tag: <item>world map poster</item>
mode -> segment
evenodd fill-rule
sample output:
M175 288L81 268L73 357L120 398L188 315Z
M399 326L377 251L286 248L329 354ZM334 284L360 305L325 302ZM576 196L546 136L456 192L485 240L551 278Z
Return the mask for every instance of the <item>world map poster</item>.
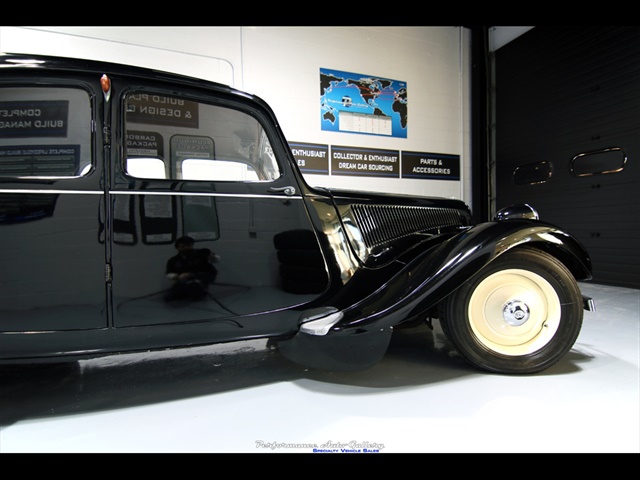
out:
M320 104L321 126L322 130L407 138L407 87L406 82L373 76L336 70L320 68Z

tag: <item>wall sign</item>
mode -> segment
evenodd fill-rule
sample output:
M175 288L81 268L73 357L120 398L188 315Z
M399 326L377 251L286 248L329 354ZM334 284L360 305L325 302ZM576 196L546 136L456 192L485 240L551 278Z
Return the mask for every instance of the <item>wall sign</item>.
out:
M183 230L185 234L191 236L195 241L206 240L217 240L219 237L219 228L218 217L215 198L208 196L186 196L181 198L182 202L182 210Z
M172 160L174 164L181 160L188 159L215 159L215 146L214 141L211 137L199 136L173 135L170 140L171 146L170 145Z
M126 137L127 157L141 157L164 158L164 144L162 135L156 132L136 131L126 131Z
M407 87L406 82L361 74L327 69L320 69L320 118L322 130L357 133L407 138L407 125L408 121L407 110Z
M460 180L460 155L426 152L404 151L364 148L347 146L334 146L322 144L299 142L290 142L289 145L302 173L317 174L373 176L414 179L443 180Z
M3 176L22 177L38 176L43 177L66 176L74 176L78 174L81 151L80 145L22 145L0 146L0 172Z
M421 152L402 151L402 178L408 178L450 180L460 180L460 159L459 155L442 154Z
M22 101L0 102L0 137L10 138L23 137L66 137L68 125L68 114L69 102L65 100L58 101Z
M321 174L329 174L329 145L295 142L290 142L289 145L296 160L298 166L302 173Z
M137 234L134 210L134 197L123 195L112 195L113 208L113 237L114 243L125 245L134 245L137 241Z
M369 149L341 146L331 146L331 173L335 175L348 175L371 176L399 178L400 174L400 155L399 151L391 150Z
M127 122L161 125L167 125L194 128L198 128L199 118L198 103L178 98L138 93L134 94L128 96L126 106Z
M171 243L175 240L177 227L175 197L163 195L142 195L140 201L141 233L144 244L162 244Z

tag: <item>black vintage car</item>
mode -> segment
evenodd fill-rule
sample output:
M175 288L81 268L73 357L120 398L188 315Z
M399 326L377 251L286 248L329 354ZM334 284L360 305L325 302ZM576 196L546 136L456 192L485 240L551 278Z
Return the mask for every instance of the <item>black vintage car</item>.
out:
M259 338L269 339L288 359L317 369L346 370L368 369L384 355L395 327L439 319L446 336L465 358L481 369L503 373L533 373L555 364L569 351L580 333L584 309L591 309L592 300L582 297L576 281L591 279L590 257L577 240L560 228L540 221L534 209L523 204L501 210L493 221L473 225L468 207L462 201L313 188L304 181L272 110L260 98L220 85L162 72L84 60L5 54L0 58L0 363L68 360L127 352L184 347Z

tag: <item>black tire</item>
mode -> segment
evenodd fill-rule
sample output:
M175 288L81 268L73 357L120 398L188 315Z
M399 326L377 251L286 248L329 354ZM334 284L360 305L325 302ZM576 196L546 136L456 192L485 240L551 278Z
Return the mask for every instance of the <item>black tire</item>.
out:
M580 290L573 276L562 263L555 258L541 251L523 248L504 253L471 278L445 300L441 317L441 326L446 336L465 359L475 366L488 371L506 374L528 374L542 371L557 363L574 345L582 326L583 308Z

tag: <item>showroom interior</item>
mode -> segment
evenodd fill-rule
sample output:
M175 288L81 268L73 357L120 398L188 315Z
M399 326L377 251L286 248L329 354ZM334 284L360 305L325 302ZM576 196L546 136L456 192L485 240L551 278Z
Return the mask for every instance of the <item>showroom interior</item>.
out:
M456 176L419 178L345 175L337 169L308 169L298 160L305 180L313 186L360 189L373 192L461 199L471 207L475 221L488 221L504 206L523 202L534 206L542 219L567 228L592 254L594 279L579 283L581 292L595 301L596 311L585 311L581 333L568 355L550 369L531 375L501 375L480 371L465 362L449 344L438 323L394 332L387 354L376 366L361 372L320 371L291 363L263 339L169 351L140 352L59 364L0 366L0 453L313 453L317 450L367 449L377 453L640 453L640 214L640 165L640 31L639 27L445 26L235 27L0 27L0 51L99 60L153 68L220 83L258 95L271 106L290 145L434 152L457 163ZM406 132L381 136L325 129L320 120L319 76L328 72L351 72L390 79L405 84L409 106Z

